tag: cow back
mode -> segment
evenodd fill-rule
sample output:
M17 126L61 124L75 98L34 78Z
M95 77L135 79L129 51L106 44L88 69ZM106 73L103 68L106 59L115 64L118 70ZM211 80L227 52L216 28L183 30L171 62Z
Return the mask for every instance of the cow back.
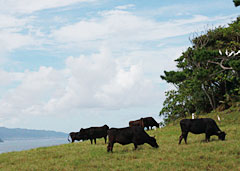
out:
M180 124L182 132L191 132L195 134L207 133L206 132L206 131L210 131L214 133L216 133L220 130L217 125L215 121L213 119L209 118L202 118L198 119L184 119L180 121Z
M90 139L99 138L106 137L107 135L107 130L110 128L106 125L105 125L101 127L92 127L84 129L82 128L80 131L81 136L85 139Z
M146 117L141 119L143 119L144 126L148 127L149 126L154 126L159 127L159 125L153 117Z

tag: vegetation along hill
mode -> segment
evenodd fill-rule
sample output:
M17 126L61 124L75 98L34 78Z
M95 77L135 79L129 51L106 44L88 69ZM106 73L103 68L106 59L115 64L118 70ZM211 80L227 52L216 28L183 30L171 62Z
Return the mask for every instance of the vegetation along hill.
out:
M6 140L23 139L41 138L56 138L67 137L67 134L65 133L53 131L37 130L26 129L14 128L10 128L0 127L0 136L2 140Z

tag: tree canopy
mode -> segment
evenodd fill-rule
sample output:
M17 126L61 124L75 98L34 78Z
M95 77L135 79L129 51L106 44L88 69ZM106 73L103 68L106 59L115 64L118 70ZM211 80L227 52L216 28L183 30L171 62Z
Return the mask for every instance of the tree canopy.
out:
M214 29L210 29L203 33L194 33L192 38L190 40L192 44L180 57L175 60L177 64L177 71L164 71L164 75L159 76L165 81L174 85L177 89L166 92L166 98L164 102L162 110L160 111L160 115L164 116L166 122L189 115L193 112L197 114L209 112L219 107L225 109L231 106L233 102L240 100L240 16L237 19L226 27L218 27Z
M240 0L233 0L235 7L239 6L240 4Z

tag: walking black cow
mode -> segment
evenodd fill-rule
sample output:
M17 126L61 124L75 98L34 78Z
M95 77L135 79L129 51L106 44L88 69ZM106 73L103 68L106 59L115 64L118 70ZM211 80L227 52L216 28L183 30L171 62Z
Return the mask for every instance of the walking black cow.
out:
M69 132L68 139L69 143L70 141L69 137L71 137L72 143L76 140L78 141L82 140L82 137L81 137L79 132L71 132L70 134Z
M143 120L143 124L145 128L146 126L148 131L150 126L151 130L153 126L157 126L155 127L159 128L159 125L154 118L150 117L146 117L144 118L140 118Z
M82 127L80 130L80 138L81 136L82 140L86 140L90 139L92 145L92 141L93 139L96 145L96 138L100 138L104 137L105 141L106 144L107 136L107 132L109 128L107 125L105 125L101 127L92 127L84 129Z
M139 126L132 126L134 127L116 128L112 128L108 130L108 134L109 142L107 148L107 150L108 152L113 150L114 143L118 143L124 145L132 143L134 144L135 149L137 149L137 146L142 144L147 143L153 147L157 148L159 147L154 137L150 137L144 130L145 129Z
M196 134L206 133L206 141L209 142L210 140L210 136L215 135L217 135L218 136L220 140L225 140L226 133L221 131L214 120L210 118L202 118L200 119L184 119L180 121L180 124L182 133L180 137L179 138L179 143L180 145L183 138L184 138L186 145L187 143L187 137L189 132Z

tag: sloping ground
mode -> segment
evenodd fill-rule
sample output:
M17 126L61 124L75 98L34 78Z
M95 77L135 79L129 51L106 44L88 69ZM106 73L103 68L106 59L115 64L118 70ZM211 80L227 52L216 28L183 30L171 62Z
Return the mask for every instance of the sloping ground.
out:
M186 146L183 141L182 144L178 146L178 140L180 133L179 121L176 122L164 128L147 132L151 135L155 135L160 148L154 149L147 144L142 145L137 151L133 150L133 144L122 146L117 144L114 146L113 153L107 153L107 145L103 143L103 139L97 141L97 145L91 145L89 141L82 142L49 147L39 148L27 151L6 153L0 155L0 170L76 170L240 170L240 107L236 107L225 111L201 116L204 117L210 117L216 120L221 130L227 132L226 141L219 141L215 135L211 137L211 142L207 143L202 141L205 137L205 134L197 135L189 134L188 139L188 143ZM217 114L221 117L221 122L217 121Z

